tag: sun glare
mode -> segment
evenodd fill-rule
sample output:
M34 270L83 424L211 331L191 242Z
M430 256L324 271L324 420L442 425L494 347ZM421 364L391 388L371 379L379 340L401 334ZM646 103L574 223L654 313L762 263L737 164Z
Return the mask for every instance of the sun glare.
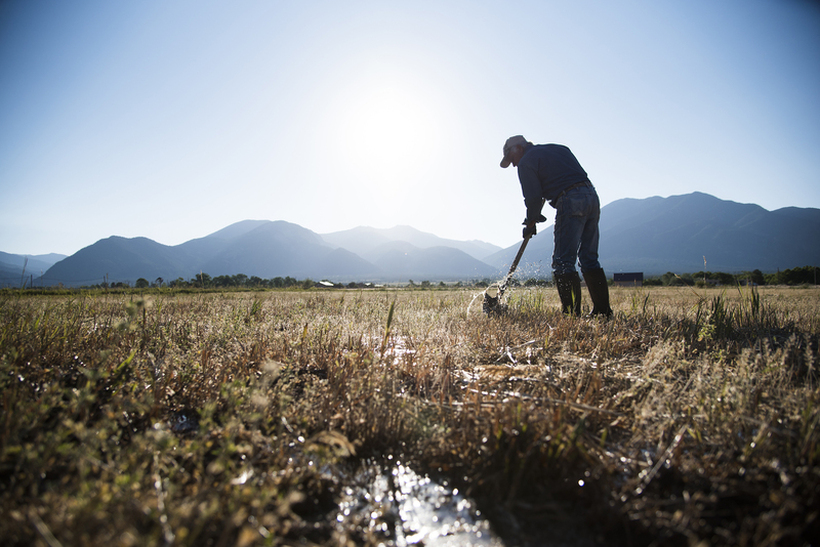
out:
M333 132L337 145L354 169L363 174L387 177L418 175L437 154L441 132L441 118L437 101L420 85L407 78L374 78L344 91L335 113L336 123Z

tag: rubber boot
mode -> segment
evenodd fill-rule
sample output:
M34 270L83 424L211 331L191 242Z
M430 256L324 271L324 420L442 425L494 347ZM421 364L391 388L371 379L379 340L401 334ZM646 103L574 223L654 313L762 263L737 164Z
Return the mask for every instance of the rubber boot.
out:
M586 283L593 305L593 309L589 316L604 315L602 316L611 317L613 312L610 306L609 294L607 281L604 269L600 268L583 272L584 279Z
M573 272L566 274L555 274L556 287L558 291L562 306L562 310L564 314L580 316L581 312L581 283L580 278L577 272Z

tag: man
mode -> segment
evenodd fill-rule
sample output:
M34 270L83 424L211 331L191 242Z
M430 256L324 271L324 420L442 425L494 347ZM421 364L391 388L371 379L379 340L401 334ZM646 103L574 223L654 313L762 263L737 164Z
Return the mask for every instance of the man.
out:
M508 138L503 149L504 155L500 165L504 169L511 164L517 168L526 208L523 235L524 239L536 234L536 223L547 220L540 212L545 201L557 210L554 228L554 248L552 263L554 277L564 313L581 315L581 283L575 264L578 260L593 303L592 315L612 316L605 273L598 260L600 203L598 196L586 173L567 146L556 144L533 145L520 135Z

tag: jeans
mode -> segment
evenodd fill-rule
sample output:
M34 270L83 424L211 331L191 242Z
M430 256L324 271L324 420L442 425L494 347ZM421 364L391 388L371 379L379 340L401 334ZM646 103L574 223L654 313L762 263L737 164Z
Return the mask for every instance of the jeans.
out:
M601 268L598 258L600 206L598 196L593 187L580 187L571 190L559 198L555 203L557 211L554 228L554 250L551 264L555 275L575 273L577 260L583 272Z

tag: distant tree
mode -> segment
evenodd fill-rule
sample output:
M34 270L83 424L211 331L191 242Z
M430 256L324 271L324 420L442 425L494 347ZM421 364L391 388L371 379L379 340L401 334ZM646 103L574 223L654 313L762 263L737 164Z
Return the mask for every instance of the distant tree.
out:
M254 287L259 287L264 286L266 285L265 280L262 279L256 276L251 276L247 281L247 285Z
M191 279L189 283L193 286L201 288L206 288L212 286L212 280L210 275L206 273L200 273L200 274Z
M749 280L753 283L759 285L765 285L765 278L763 274L760 269L755 269L750 273Z
M717 274L717 277L722 284L727 285L738 285L738 280L737 276L733 274L721 272Z
M272 287L277 288L282 288L285 286L284 282L284 278L280 277L276 277L271 280Z
M240 273L233 276L232 277L233 285L235 286L239 286L241 287L246 285L248 281L248 276Z
M661 276L661 280L665 286L669 286L692 285L694 284L691 274L684 274L678 275L672 272L667 272Z
M786 270L777 273L777 283L790 285L813 284L816 282L816 269L812 266L805 266Z
M703 284L713 284L715 282L720 285L735 285L736 283L735 275L722 272L701 271L694 274L694 278L702 281Z
M136 289L137 288L147 288L151 285L150 284L147 279L142 278L138 278L135 284Z

